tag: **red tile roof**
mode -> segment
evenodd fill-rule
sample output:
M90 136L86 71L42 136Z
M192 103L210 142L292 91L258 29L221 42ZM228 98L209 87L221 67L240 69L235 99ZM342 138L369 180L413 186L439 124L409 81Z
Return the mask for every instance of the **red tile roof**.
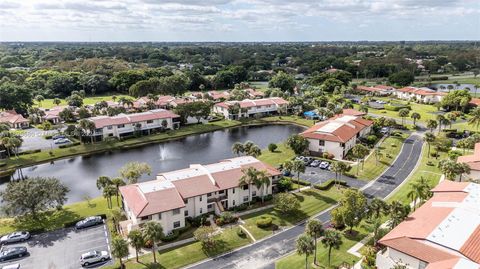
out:
M219 106L221 107L228 108L232 106L237 103L239 104L241 108L247 108L259 106L274 105L284 105L289 103L289 102L279 97L270 97L272 98L257 99L251 100L247 99L242 101L228 101L222 102L215 104L215 106Z
M369 126L373 125L373 122L362 118L349 115L345 115L341 114L333 117L325 121L316 124L299 135L301 135L306 138L345 143L354 137L364 129Z
M399 237L394 239L384 240L381 243L382 245L390 247L396 250L423 261L430 263L452 259L457 257L439 249L426 244L421 241L412 239L407 237Z
M106 126L114 125L135 123L150 120L171 118L175 118L180 117L169 110L161 109L151 110L146 112L130 114L120 114L116 116L111 117L107 116L101 116L88 118L95 123L95 128L102 128Z
M358 116L360 117L365 115L368 113L363 112L353 109L343 109L342 114L345 115Z
M460 156L458 157L457 162L460 163L465 163L473 170L475 170L480 171L480 143L476 143L475 146L474 152L472 155Z
M475 230L473 234L471 234L469 238L464 244L461 248L460 251L462 254L474 261L478 263L480 263L480 224Z
M29 120L24 118L23 115L16 113L16 111L12 110L6 110L8 111L4 111L0 112L0 122L5 123L15 124L16 123L25 123L29 122Z

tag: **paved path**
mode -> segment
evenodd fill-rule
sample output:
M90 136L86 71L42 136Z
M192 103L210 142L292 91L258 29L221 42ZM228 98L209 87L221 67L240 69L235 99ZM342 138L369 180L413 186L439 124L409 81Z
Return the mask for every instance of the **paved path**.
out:
M275 235L218 257L206 260L186 268L206 269L235 268L275 268L275 262L280 258L294 251L295 249L295 240L305 229L305 222L302 223ZM364 192L369 196L376 196L382 198L386 197L407 178L411 171L413 171L421 155L422 143L422 139L419 135L413 134L406 140L400 153L390 168L389 168L376 180L368 184L364 188ZM332 207L318 214L317 218L325 223L329 221Z

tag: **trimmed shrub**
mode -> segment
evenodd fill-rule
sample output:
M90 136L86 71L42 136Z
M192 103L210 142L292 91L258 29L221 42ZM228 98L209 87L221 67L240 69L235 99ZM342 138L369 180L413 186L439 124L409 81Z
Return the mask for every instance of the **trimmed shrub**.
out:
M272 218L270 217L263 217L259 219L256 222L257 227L262 228L269 228L272 224Z
M221 214L221 216L216 219L215 222L218 226L222 226L227 224L234 223L238 220L238 217L234 216L231 212L226 211Z
M41 149L36 149L34 150L26 150L19 153L18 155L24 155L28 154L37 153L41 152Z
M331 188L335 183L342 186L348 186L347 182L342 180L339 180L335 181L334 179L330 179L321 184L314 184L313 187L319 190L327 190Z
M238 228L237 233L238 236L242 238L245 238L246 236L245 232L242 230L244 229Z
M45 135L44 138L45 139L50 140L48 139L52 139L53 136L51 135Z
M244 203L246 204L242 204L231 208L230 210L235 211L233 212L238 212L243 211L247 209L248 209L248 204Z
M408 105L406 105L393 103L391 104L386 104L384 105L384 109L390 111L399 111L401 109L406 108L410 110L411 110L411 107Z
M68 144L60 145L59 148L68 148L80 145L80 142L75 142Z
M288 191L292 189L292 181L291 179L287 177L284 177L280 179L277 184L277 189L278 187L279 192L283 192Z
M323 152L322 155L323 158L326 159L332 160L334 157L335 156L331 153L327 152Z
M171 242L175 240L179 237L180 233L178 229L174 229L176 230L171 230L173 231L169 234L162 237L161 240L164 242Z
M208 220L207 221L208 215L206 214L191 218L193 217L187 217L186 220L188 222L194 227L199 227L203 225L207 225L206 223L208 222L208 226L210 224Z
M275 152L275 151L278 147L276 144L272 143L271 142L268 146L268 150L271 152Z

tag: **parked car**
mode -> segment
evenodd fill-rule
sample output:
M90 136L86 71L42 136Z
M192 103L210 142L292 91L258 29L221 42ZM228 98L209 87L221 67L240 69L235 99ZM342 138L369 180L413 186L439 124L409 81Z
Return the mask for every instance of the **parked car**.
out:
M69 139L65 138L59 138L61 139L54 140L54 144L66 144L71 142Z
M283 172L283 176L288 176L286 177L291 176L291 172L288 170L284 170Z
M53 140L64 139L66 139L66 136L64 135L56 135L52 137Z
M96 251L92 251L82 254L80 258L80 262L81 266L86 266L99 262L104 262L110 259L110 256L107 251L98 251L94 250Z
M380 133L385 134L389 133L390 129L391 128L385 127L383 127L380 131Z
M3 266L2 269L20 269L20 264L18 263L14 263L16 264L12 264L5 266Z
M27 240L31 237L30 233L25 231L20 231L22 232L15 232L1 237L0 240L0 244L7 244L11 243L22 242Z
M311 167L318 167L321 163L321 161L317 160L313 160L310 164Z
M304 156L303 161L307 167L311 162L313 162L314 159L311 157L305 157Z
M328 169L328 168L330 164L328 162L324 161L322 161L319 166L319 168L324 169Z
M11 247L9 248L2 248L0 252L0 262L1 262L17 258L20 258L27 255L29 253L28 252L26 247Z
M303 156L298 156L294 159L303 161L305 157Z
M95 226L101 224L103 224L103 219L99 216L90 216L92 217L88 217L76 223L75 228L78 229L89 228L87 227Z

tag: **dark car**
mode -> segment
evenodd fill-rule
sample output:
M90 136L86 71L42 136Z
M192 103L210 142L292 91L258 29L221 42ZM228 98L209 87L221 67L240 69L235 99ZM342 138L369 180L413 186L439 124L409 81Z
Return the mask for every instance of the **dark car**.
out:
M75 228L77 229L81 229L90 227L95 226L101 224L103 224L103 219L99 216L91 216L93 217L88 217L76 223Z
M28 253L27 248L25 247L12 247L8 248L2 248L2 250L0 252L0 262L1 262L13 259L20 258L27 255Z

